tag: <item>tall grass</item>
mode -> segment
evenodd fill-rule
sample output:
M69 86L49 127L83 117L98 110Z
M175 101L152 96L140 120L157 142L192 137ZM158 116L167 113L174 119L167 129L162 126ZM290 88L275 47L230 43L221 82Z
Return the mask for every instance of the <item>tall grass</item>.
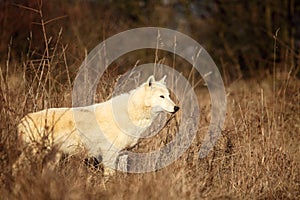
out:
M27 151L27 148L19 144L16 127L20 120L26 113L52 107L62 107L71 106L72 81L74 80L77 68L69 65L67 61L67 45L60 43L64 30L59 30L56 35L48 35L41 10L34 10L41 15L41 27L44 37L42 54L38 54L31 47L21 62L9 59L12 49L8 48L7 61L0 69L1 86L0 91L0 131L0 199L112 199L253 199L300 199L300 137L299 133L300 115L300 82L294 75L291 67L284 67L291 62L280 63L275 66L280 72L280 76L266 75L264 80L249 79L237 81L227 86L228 104L227 120L221 137L214 149L205 159L199 159L198 154L202 140L208 128L210 117L210 100L206 89L199 87L195 88L201 108L201 115L199 131L191 147L174 163L167 167L156 172L141 174L128 174L119 172L107 181L103 176L103 172L85 164L82 156L73 156L62 159L58 165L52 165L57 149L47 150L41 147L36 155L26 154L28 160L22 164L17 174L12 173L12 167L22 151ZM171 120L170 124L158 136L140 140L140 144L131 151L137 152L147 152L151 149L155 149L169 141L176 124L176 120ZM117 78L117 74L107 72L100 83L98 101L102 100L111 95L113 84L111 80Z

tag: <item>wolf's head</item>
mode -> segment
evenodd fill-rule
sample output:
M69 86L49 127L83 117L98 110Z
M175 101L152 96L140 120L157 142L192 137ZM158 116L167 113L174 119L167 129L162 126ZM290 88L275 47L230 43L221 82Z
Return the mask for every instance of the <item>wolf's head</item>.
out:
M178 112L179 108L170 98L170 94L166 86L165 81L166 77L164 77L159 81L155 81L154 76L150 76L143 84L129 93L128 106L128 112L129 118L134 125L141 127L148 127L152 123L154 118L158 113L163 111L171 113ZM133 131L127 131L131 133ZM126 123L126 125L130 123Z
M165 75L160 81L155 81L155 79L153 75L148 78L148 79L143 85L144 88L145 86L145 92L144 96L145 100L145 105L149 107L151 107L151 112L153 113L157 113L163 111L169 112L170 113L174 113L178 111L179 107L175 105L175 104L170 98L170 94L166 86L166 85L165 81L166 77Z

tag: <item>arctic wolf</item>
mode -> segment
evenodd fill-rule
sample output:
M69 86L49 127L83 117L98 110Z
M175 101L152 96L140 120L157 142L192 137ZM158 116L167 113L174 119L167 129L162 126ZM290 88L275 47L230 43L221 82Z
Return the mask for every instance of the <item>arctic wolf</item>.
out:
M91 156L102 161L104 166L108 171L115 168L118 153L125 148L131 147L137 144L138 140L146 128L149 127L158 113L164 111L170 113L174 113L180 109L170 98L169 92L166 86L165 81L166 76L159 81L155 81L154 76L150 76L146 82L128 93L119 95L105 102L84 107L68 108L52 108L29 114L23 118L18 126L19 135L23 142L30 144L47 138L50 144L58 146L61 152L71 155L85 151Z

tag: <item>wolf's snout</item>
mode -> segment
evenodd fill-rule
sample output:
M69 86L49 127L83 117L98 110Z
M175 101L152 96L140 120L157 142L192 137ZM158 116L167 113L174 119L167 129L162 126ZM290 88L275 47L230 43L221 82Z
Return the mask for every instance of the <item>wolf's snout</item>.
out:
M176 113L180 108L178 106L174 106L174 112L172 113Z

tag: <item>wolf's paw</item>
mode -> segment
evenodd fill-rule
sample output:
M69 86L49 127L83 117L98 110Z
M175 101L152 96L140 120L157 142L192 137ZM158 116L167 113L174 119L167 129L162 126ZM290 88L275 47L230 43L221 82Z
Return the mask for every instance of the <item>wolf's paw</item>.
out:
M104 169L104 173L103 173L105 177L109 177L114 175L116 172L116 170L106 167Z

